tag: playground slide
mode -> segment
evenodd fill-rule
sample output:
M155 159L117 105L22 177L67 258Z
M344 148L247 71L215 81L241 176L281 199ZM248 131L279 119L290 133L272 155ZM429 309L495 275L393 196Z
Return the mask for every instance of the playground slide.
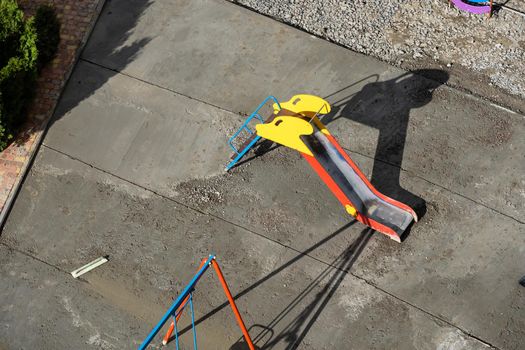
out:
M399 243L402 235L412 222L417 220L417 215L409 206L386 196L377 191L322 123L317 116L329 113L330 109L328 102L317 96L303 94L294 96L287 102L279 103L273 96L269 96L248 118L241 128L230 140L230 145L234 150L236 154L226 169L230 169L259 139L264 138L297 151L304 157L340 202L349 214L364 224L388 236ZM233 139L239 134L240 130L246 129L249 122L256 117L261 123L257 125L255 135L248 129L252 136L244 144L241 149L236 149L233 145ZM274 114L264 123L258 112L262 105L269 99L273 100Z
M411 208L379 193L364 176L357 166L340 146L334 138L317 130L311 135L301 137L313 154L312 159L307 155L303 155L340 201L349 213L367 225L387 235L398 242L401 236L413 220L417 220L417 216ZM326 173L331 180L326 181Z

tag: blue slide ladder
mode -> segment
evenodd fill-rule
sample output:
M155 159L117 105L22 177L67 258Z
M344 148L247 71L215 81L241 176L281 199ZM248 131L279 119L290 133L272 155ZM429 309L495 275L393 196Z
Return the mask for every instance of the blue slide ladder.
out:
M236 155L234 159L226 166L225 170L228 171L258 142L261 137L257 135L249 128L248 124L256 117L260 122L260 123L264 123L263 117L259 113L260 109L270 100L273 100L280 110L281 108L280 104L275 97L270 95L271 96L266 97L262 103L249 115L240 128L234 134L228 141L229 146L232 148ZM254 138L241 150L240 150L234 146L233 142L239 135L244 129Z

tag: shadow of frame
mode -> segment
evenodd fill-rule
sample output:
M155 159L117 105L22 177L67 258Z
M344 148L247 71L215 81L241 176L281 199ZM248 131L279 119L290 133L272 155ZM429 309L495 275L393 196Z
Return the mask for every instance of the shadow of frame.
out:
M356 93L348 94L344 92L356 84L354 83L325 97L333 104L331 113L322 119L323 123L328 125L342 119L350 120L375 129L379 132L374 158L371 182L380 192L392 198L400 201L412 207L420 219L426 212L426 202L418 196L404 189L400 183L400 178L409 124L411 110L421 107L431 102L435 89L447 82L450 74L442 70L434 69L424 69L406 72L392 79L380 81L375 74L358 81L362 82L371 78L375 80L364 85L362 89ZM344 136L339 135L340 139Z
M301 344L321 314L337 291L339 287L366 246L375 231L366 227L353 242L320 273L316 276L302 292L280 312L277 315L253 340L257 343L264 339L269 333L271 337L267 339L261 347L261 349L271 349L283 340L286 344L286 349L293 350L297 349ZM301 301L309 294L316 292L315 296L306 306L302 306L302 311L283 327L279 333L275 334L272 329L283 320L285 316L301 305ZM322 282L323 287L319 290L315 291Z
M300 252L295 256L265 276L236 294L232 296L235 301L246 295L272 278L276 276L314 251L345 232L358 221L353 220L338 229L303 251ZM363 232L359 237L339 257L335 259L333 263L339 262L345 254L349 255L351 251L353 251L352 255L354 257L352 264L364 248L364 244L359 250L359 254L355 254L356 250L356 243L362 240ZM229 307L229 303L226 301L195 321L195 325L197 326L225 308ZM327 268L327 272L322 275L325 276L336 268L333 264L329 264ZM180 336L191 330L191 325L180 330ZM339 266L339 270L343 271L346 274L352 265L346 267L346 270ZM374 231L366 229L362 232L369 231L368 235L371 236ZM173 337L169 339L172 341ZM242 339L240 341L244 343ZM370 238L369 236L366 241Z

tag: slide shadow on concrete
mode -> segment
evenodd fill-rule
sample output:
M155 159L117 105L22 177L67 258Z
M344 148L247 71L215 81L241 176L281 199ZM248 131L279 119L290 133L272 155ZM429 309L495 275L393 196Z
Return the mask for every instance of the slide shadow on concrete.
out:
M424 69L407 72L395 78L384 81L378 81L376 77L370 76L376 80L368 83L357 93L344 96L344 89L325 97L330 100L334 100L331 113L321 120L327 125L342 117L378 130L379 134L374 157L374 163L370 181L381 193L407 204L412 207L420 218L426 213L426 202L421 198L403 188L400 183L400 177L409 123L411 109L419 108L431 102L434 90L448 81L449 76L447 72L435 69ZM337 139L342 139L346 135L336 135ZM351 139L348 144L353 144Z

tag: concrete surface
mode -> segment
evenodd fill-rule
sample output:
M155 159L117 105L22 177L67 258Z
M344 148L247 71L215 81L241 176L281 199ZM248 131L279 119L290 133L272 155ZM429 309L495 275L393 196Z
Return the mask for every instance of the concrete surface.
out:
M522 136L525 131L523 116L489 106L438 83L405 75L404 71L355 53L253 13L237 6L216 1L198 1L154 2L142 14L137 6L126 6L127 2L111 1L86 48L83 57L91 62L110 68L233 112L248 114L270 93L285 99L297 92L306 92L329 97L329 102L336 102L339 120L330 127L344 146L359 153L393 163L432 182L494 208L523 222L525 195L522 191L525 184L525 144ZM148 43L134 55L110 54L116 48L128 48L144 42ZM448 73L433 69L434 75L439 82L447 81ZM502 172L512 178L500 177Z
M1 235L0 297L3 302L0 317L0 348L32 348L38 344L51 349L85 348L124 349L136 347L191 276L202 256L216 252L257 346L264 349L522 349L525 330L524 291L517 282L524 273L525 141L523 116L496 107L441 85L447 78L441 71L432 71L435 81L421 78L328 43L224 1L109 1L65 92L43 145ZM222 170L230 154L225 141L242 119L238 113L249 113L269 92L284 100L299 91L327 95L336 108L326 121L334 134L380 190L415 207L423 218L400 245L350 220L326 188L298 155L281 147L263 151L226 175ZM197 293L196 307L200 345L206 349L241 349L240 334L216 282L211 276L204 279ZM110 255L110 262L85 275L82 280L73 280L68 272L105 253ZM40 331L19 333L29 324Z

